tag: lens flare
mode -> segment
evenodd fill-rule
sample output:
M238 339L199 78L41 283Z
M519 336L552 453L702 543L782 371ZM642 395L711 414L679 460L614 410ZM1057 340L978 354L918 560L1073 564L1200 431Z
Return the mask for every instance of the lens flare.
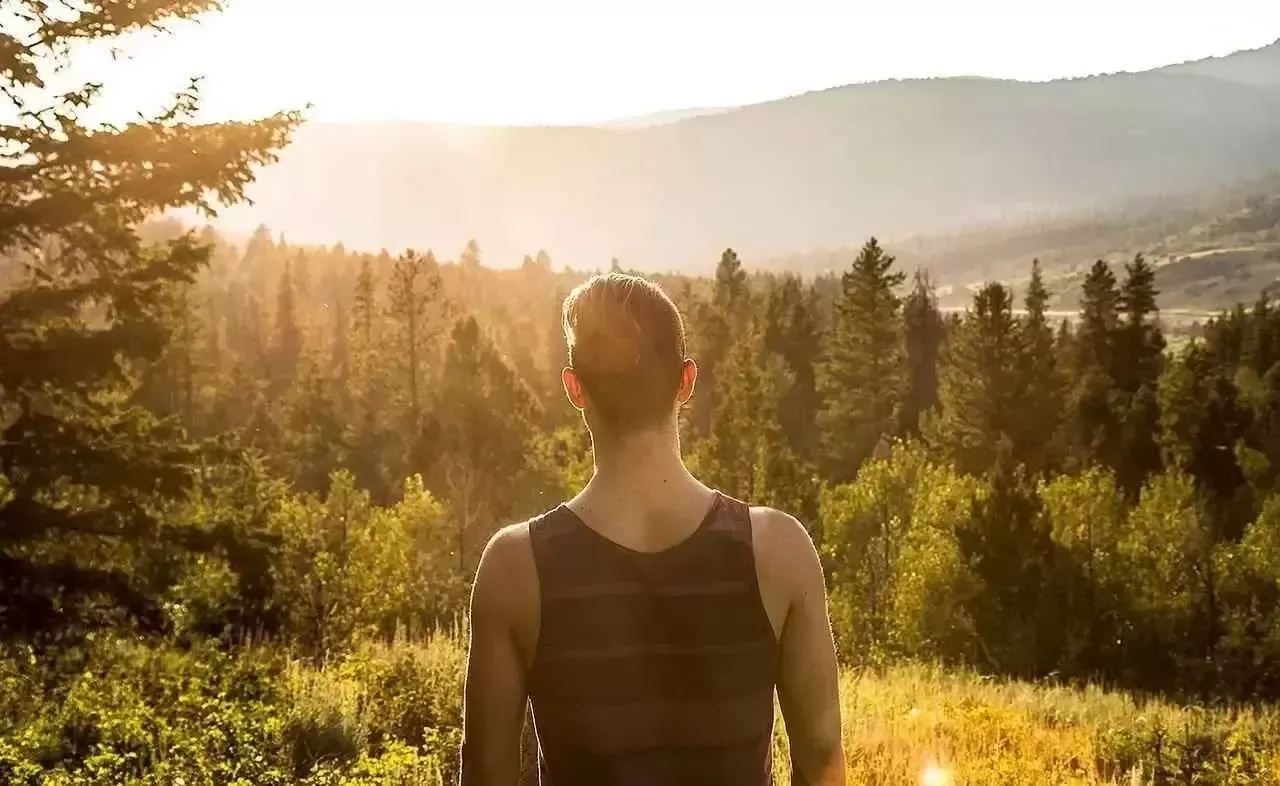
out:
M921 786L952 786L953 781L950 773L948 770L937 765L927 765L921 775Z

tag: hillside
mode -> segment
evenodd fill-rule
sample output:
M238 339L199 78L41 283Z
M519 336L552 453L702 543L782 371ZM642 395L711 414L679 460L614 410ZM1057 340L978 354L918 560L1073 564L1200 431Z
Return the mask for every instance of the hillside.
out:
M938 287L941 305L954 308L969 306L973 290L990 280L1006 281L1019 289L1027 279L1031 259L1040 259L1052 294L1051 306L1058 310L1075 310L1082 277L1094 260L1103 259L1118 267L1138 253L1146 255L1156 267L1161 299L1167 309L1209 311L1253 301L1261 291L1280 279L1280 172L1222 187L1153 199L1134 200L1111 209L1045 215L1019 220L977 225L950 232L886 238L886 243L906 270L927 269ZM843 271L858 252L857 244L827 251L782 255L759 261L761 268L819 274Z
M223 226L244 232L263 222L294 240L366 247L458 249L471 237L484 238L488 260L508 266L533 249L546 248L559 263L592 268L615 256L634 268L692 268L711 263L728 243L747 259L855 244L871 232L884 236L932 233L1035 213L1100 208L1129 198L1187 192L1249 176L1280 164L1280 89L1267 75L1280 54L1280 43L1265 49L1149 72L1034 83L968 78L884 82L831 89L757 105L640 127L554 127L490 128L419 124L375 125L311 124L250 192L258 204L226 212Z

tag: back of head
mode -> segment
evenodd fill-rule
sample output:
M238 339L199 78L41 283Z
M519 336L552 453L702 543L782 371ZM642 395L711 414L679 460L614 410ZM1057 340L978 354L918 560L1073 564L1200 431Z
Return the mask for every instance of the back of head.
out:
M570 364L590 401L596 423L613 432L626 432L659 425L672 416L681 382L686 350L683 324L676 306L658 285L643 278L614 272L593 277L573 290L564 301L562 319Z

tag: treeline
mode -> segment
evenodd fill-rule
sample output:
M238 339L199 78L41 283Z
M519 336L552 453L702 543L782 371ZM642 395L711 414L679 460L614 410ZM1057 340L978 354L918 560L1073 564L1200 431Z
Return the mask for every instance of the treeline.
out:
M847 659L866 663L901 657L939 658L1021 676L1074 675L1200 695L1280 695L1280 498L1274 495L1280 451L1280 317L1265 297L1210 322L1203 338L1170 351L1160 330L1153 268L1140 256L1118 271L1099 261L1085 280L1078 319L1051 324L1038 264L1020 302L999 282L980 287L964 314L940 313L927 274L907 279L892 256L871 239L839 278L749 274L732 251L725 251L713 280L660 276L683 310L702 375L681 429L693 469L729 494L793 511L808 524L827 561L839 642ZM150 360L135 363L118 402L172 427L190 454L170 454L159 467L132 462L124 440L108 447L123 478L191 471L182 484L154 489L159 528L189 527L179 543L112 529L116 549L103 550L95 529L58 542L63 568L80 570L58 590L28 581L6 607L6 626L44 628L72 605L48 599L94 577L130 597L152 626L189 634L282 636L313 653L346 646L360 632L426 631L464 612L467 582L492 530L544 510L579 488L591 472L588 436L560 391L560 300L586 273L556 269L541 251L512 271L485 268L475 242L444 262L429 252L373 255L287 245L263 229L242 249L205 230L211 261L201 275L157 289L155 326L164 339ZM8 485L58 507L81 504L82 461L43 476L28 468L48 455L35 441L9 440ZM6 560L46 565L53 528L6 539ZM69 353L33 370L54 375L40 384L80 384L86 359ZM133 495L103 513L129 521ZM175 227L159 227L151 240L181 237ZM21 499L0 510L12 521Z

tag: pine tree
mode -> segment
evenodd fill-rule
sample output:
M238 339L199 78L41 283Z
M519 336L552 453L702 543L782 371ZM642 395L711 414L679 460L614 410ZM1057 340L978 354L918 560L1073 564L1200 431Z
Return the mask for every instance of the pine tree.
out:
M899 429L899 433L909 436L919 435L921 415L934 409L938 402L938 360L945 334L945 329L933 285L925 271L915 272L913 288L903 302L904 353L907 370Z
M794 384L783 359L769 351L765 337L766 328L757 317L739 338L721 367L723 395L718 399L711 436L695 444L692 460L700 474L711 484L731 495L758 504L775 506L801 516L816 516L816 490L811 488L809 467L791 448L781 425L781 411L785 394Z
M1059 358L1067 358L1074 357L1074 333L1069 319L1064 317L1060 322L1055 337L1055 348Z
M1054 332L1048 321L1047 312L1049 295L1044 283L1040 260L1034 259L1032 265L1032 270L1025 297L1026 317L1023 330L1028 348L1032 350L1036 357L1052 359L1053 355Z
M268 227L260 224L255 230L246 246L238 265L241 276L250 290L260 294L264 289L266 272L274 263L277 253L276 243Z
M156 362L147 365L141 374L140 387L133 399L155 413L165 416L177 416L182 424L191 432L197 431L197 385L204 366L200 358L204 328L200 316L195 311L191 285L176 285L161 300L164 321L170 338Z
M351 370L350 349L350 325L344 301L340 296L336 301L333 316L333 323L332 352L330 366L343 398L349 397L350 374Z
M466 244L459 258L459 264L468 271L473 273L478 272L481 268L481 251L476 239L469 239Z
M1114 369L1114 339L1120 326L1120 294L1114 273L1106 262L1099 260L1093 264L1083 284L1078 328L1076 332L1078 351L1076 362L1081 369L1095 367L1110 374Z
M719 367L721 394L717 399L712 419L713 427L707 438L697 443L694 450L696 467L710 484L737 498L750 499L754 469L754 442L759 423L757 419L769 397L760 363L759 335L753 333L740 337Z
M1114 374L1121 388L1130 393L1136 393L1141 386L1159 378L1165 342L1158 323L1157 291L1155 287L1155 271L1141 253L1125 266L1125 279L1120 288L1116 307L1124 320L1119 327L1118 350Z
M819 387L825 404L819 418L828 477L840 482L852 478L860 464L871 455L884 434L894 431L903 395L904 376L901 337L901 301L895 290L904 282L904 274L893 270L895 258L885 253L875 238L870 238L841 280L824 360L819 369Z
M269 288L269 273L279 269L280 254L283 250L271 235L271 229L259 226L255 231L246 246L239 262L239 276L250 292L254 293L263 299Z
M439 267L431 253L423 255L410 251L398 258L393 266L388 291L388 314L392 331L390 345L393 388L400 397L399 436L404 442L398 476L424 472L430 461L426 445L427 409L431 387L430 372L433 360L438 354L442 288Z
M1247 341L1248 326L1249 320L1247 310L1242 303L1238 303L1231 311L1208 320L1204 329L1204 344L1212 363L1218 367L1237 367L1242 361Z
M337 401L334 380L325 373L322 364L314 351L308 351L300 361L297 381L284 402L284 423L281 456L284 460L279 468L281 476L290 478L300 491L319 494L328 488L331 474L341 468L346 451L344 440L345 427Z
M476 240L470 239L459 255L457 267L459 282L458 289L461 301L467 308L477 312L483 313L490 303L490 294L484 284L485 271L481 264L481 250Z
M770 289L765 311L764 348L783 361L789 381L777 406L777 416L791 452L809 462L816 459L818 446L817 415L821 403L817 391L817 369L820 358L822 332L817 316L814 292L805 289L797 275L788 275Z
M299 250L291 266L291 280L296 301L304 306L310 305L312 294L311 257L304 251Z
M1025 398L1018 410L1023 416L1016 428L1015 442L1026 447L1021 452L1030 471L1034 473L1056 469L1061 461L1058 439L1064 408L1062 375L1057 362L1058 352L1054 332L1047 315L1048 293L1044 283L1039 260L1034 260L1025 299L1026 315L1018 322L1021 339L1020 363L1025 389Z
M1160 449L1157 438L1159 420L1157 385L1162 371L1165 342L1156 318L1158 311L1156 302L1155 271L1139 253L1126 267L1126 276L1121 288L1118 306L1124 318L1115 342L1116 355L1113 376L1122 395L1120 455L1115 468L1121 486L1135 495L1148 477L1160 469Z
M486 541L501 522L508 520L523 501L521 493L526 483L526 443L538 414L536 399L481 330L476 318L469 316L455 322L445 354L435 410L438 421L438 437L431 474L433 485L448 507L455 534L458 575L469 576Z
M391 477L386 464L386 446L392 424L388 423L390 392L387 381L384 357L383 312L379 302L377 281L371 258L362 258L353 296L351 319L351 386L354 411L349 418L349 432L346 439L350 451L349 464L360 486L369 490L373 499L380 504L385 504L397 484L395 479Z
M353 296L352 323L354 360L356 364L356 374L362 374L370 372L371 355L376 347L379 336L377 330L380 313L377 297L377 284L372 265L368 257L362 260Z
M193 281L212 251L191 232L161 243L145 244L137 229L148 216L169 208L193 207L212 214L215 204L239 202L256 166L270 162L299 119L287 113L256 123L197 125L198 85L193 82L162 115L120 127L87 127L79 118L96 103L101 86L91 84L54 95L44 86L55 70L66 70L73 41L109 42L117 36L166 25L205 9L210 3L157 0L68 5L57 15L38 2L11 9L0 54L0 89L16 111L0 132L4 175L0 182L0 254L31 260L29 281L0 297L0 469L9 489L0 503L0 630L7 634L62 627L93 607L116 607L153 626L162 624L156 591L126 564L99 556L110 552L144 554L157 550L230 548L218 531L162 517L164 503L185 497L202 453L186 442L176 424L127 403L136 390L134 370L159 359L173 332L164 317L166 294Z
M1213 366L1210 354L1193 344L1168 364L1159 383L1158 424L1155 435L1162 450L1163 464L1176 472L1183 472L1193 477L1200 488L1210 494L1219 518L1227 512L1234 497L1245 485L1245 477L1236 450L1237 445L1246 437L1252 424L1251 412L1239 399L1238 390L1222 370ZM1235 519L1228 528L1238 535L1244 522Z
M207 299L204 313L202 334L196 364L204 372L200 395L203 406L201 428L195 433L224 431L211 428L209 422L210 413L217 403L229 366L230 354L226 346L226 320L224 315L225 293L219 292Z
M725 249L716 269L713 296L713 304L719 312L727 316L730 326L740 326L746 321L750 304L750 295L747 283L747 275L736 252L732 249Z
M960 472L978 474L993 469L1002 451L1008 451L1015 463L1025 463L1027 455L1037 449L1039 442L1027 442L1019 429L1019 417L1026 395L1026 378L1021 367L1023 355L1019 329L1012 313L1011 293L1000 283L990 283L978 292L960 327L949 341L941 374L938 414L926 430L926 439L951 460Z
M752 482L754 474L755 442L763 420L776 422L777 389L763 366L765 355L759 330L753 330L739 338L720 367L722 394L717 400L713 421L714 425L708 444L714 448L711 475L716 484L728 493L746 499L753 494Z
M1119 327L1119 292L1114 274L1103 260L1094 263L1083 284L1079 323L1072 342L1075 351L1074 364L1074 388L1071 394L1070 414L1074 439L1080 459L1113 468L1118 464L1121 448L1121 427L1117 392L1115 343Z
M244 347L238 365L236 390L242 390L247 393L244 411L235 423L252 447L269 450L278 443L278 427L271 415L276 393L272 386L272 359L270 321L266 310L256 296L250 294L245 305L243 319L244 330L242 337Z
M275 326L271 349L271 376L273 396L282 395L292 383L297 373L297 368L302 352L302 330L300 326L291 263L286 261L278 286L276 296Z
M736 253L731 249L725 249L718 263L710 302L700 302L696 310L692 333L696 348L695 354L699 363L700 381L690 406L689 419L697 436L708 436L715 430L714 417L725 389L718 381L718 376L735 343L746 328L751 303L746 274Z

